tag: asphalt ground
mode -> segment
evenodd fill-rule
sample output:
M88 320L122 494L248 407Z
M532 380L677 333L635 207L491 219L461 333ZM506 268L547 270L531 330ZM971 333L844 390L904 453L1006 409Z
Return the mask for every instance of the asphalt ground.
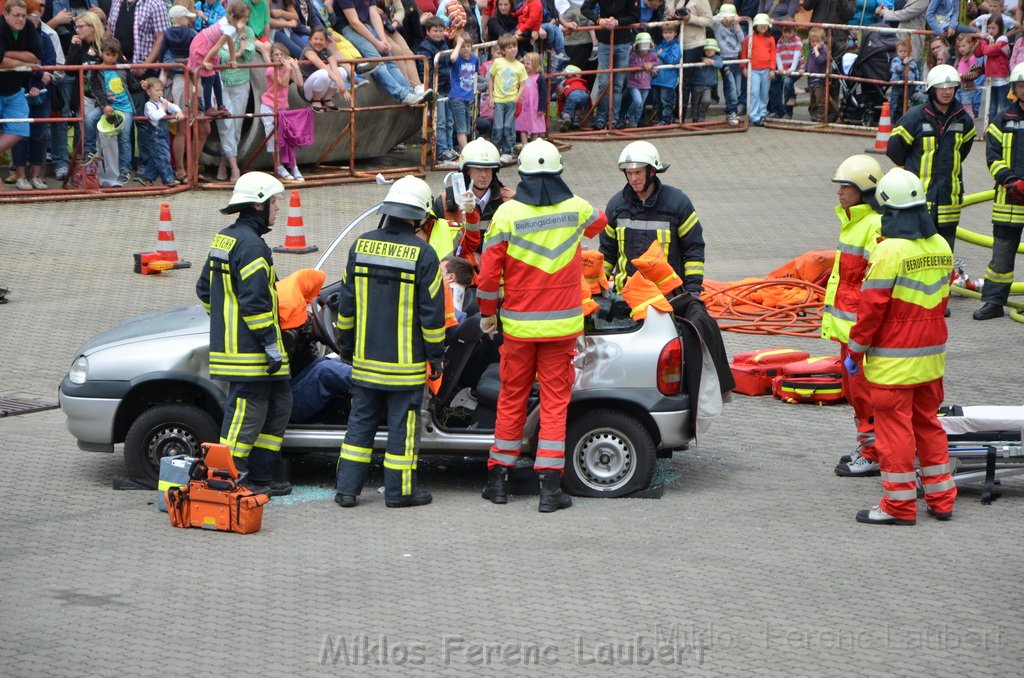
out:
M391 675L673 675L684 671L733 676L1015 675L1020 673L1024 483L1009 479L995 504L982 506L978 487L962 487L953 522L940 523L923 516L914 528L857 525L853 515L880 498L879 479L842 479L831 469L854 445L851 408L787 405L768 397L737 397L698 443L657 468L665 489L662 499L578 500L571 510L541 516L532 497L517 497L501 508L479 498L485 467L477 460L444 459L427 464L421 476L436 498L431 506L409 511L389 511L372 491L362 507L342 512L329 498L333 459L325 454L296 463L297 495L268 505L261 532L249 536L173 529L153 505L153 492L111 491L112 480L126 471L119 450L112 455L81 452L66 431L60 410L0 419L0 465L7 473L0 510L0 661L3 675L332 674ZM0 307L0 393L55 401L57 385L84 339L143 312L194 302L194 282L211 237L223 224L224 192L193 192L169 197L179 253L195 268L144 277L132 273L132 252L156 249L159 198L0 206L0 287L10 288L10 303ZM872 144L865 138L755 129L746 133L658 140L670 168L663 179L688 191L701 217L707 242L707 276L718 281L763 274L806 250L833 247L838 229L832 173L842 159ZM947 403L1021 405L1021 325L1005 319L979 323L969 318L978 301L953 298L948 348ZM321 246L387 188L370 184L302 190L307 240ZM565 153L566 179L580 195L601 206L624 182L614 163L623 142L578 144ZM729 353L783 345L825 356L836 348L824 340L725 334ZM991 187L980 145L965 165L969 191ZM957 249L971 275L983 275L988 251L961 242ZM987 205L967 209L963 225L990 234ZM281 275L312 264L316 255L277 255ZM285 210L269 242L284 240ZM442 174L427 177L439 189Z

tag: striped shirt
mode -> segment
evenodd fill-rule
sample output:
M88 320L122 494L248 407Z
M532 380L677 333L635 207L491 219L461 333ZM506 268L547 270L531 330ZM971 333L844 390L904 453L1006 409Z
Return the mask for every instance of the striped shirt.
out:
M776 51L776 59L777 69L787 71L794 70L798 70L801 61L803 45L801 38L797 34L793 34L788 37L784 35L780 36L777 42Z

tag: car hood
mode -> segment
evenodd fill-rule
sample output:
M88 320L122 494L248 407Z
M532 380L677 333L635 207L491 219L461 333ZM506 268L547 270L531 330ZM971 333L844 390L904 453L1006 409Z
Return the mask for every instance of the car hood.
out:
M99 349L168 337L209 333L209 317L201 305L193 306L155 312L136 317L91 338L80 348L79 354L87 355Z

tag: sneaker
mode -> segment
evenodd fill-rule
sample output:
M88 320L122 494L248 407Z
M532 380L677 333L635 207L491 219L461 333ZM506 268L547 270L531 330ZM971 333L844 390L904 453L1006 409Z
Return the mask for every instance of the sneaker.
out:
M868 524L883 525L916 525L916 519L901 519L891 516L881 509L878 504L870 509L866 509L859 511L856 515L857 522Z
M33 187L30 181L27 177L22 177L15 180L15 187L20 190L33 190Z
M352 495L337 493L335 496L334 500L341 508L350 508L358 505L358 500L356 496Z
M355 80L355 87L358 88L368 84L369 80L359 75L356 75Z
M130 171L125 170L120 173L118 177L118 182L124 185L130 182L132 178L132 175Z
M841 463L836 466L834 471L836 475L843 477L867 477L880 475L880 466L878 462L870 460L857 454L856 458L852 458L850 462Z
M953 515L952 511L946 512L935 511L932 507L927 507L927 514L933 517L937 520L942 521L948 521L952 519Z
M275 171L278 177L284 180L292 180L293 178L289 171L282 165L278 165Z
M59 165L56 169L54 175L57 180L63 180L67 178L68 172L68 165Z
M48 187L44 180L38 177L35 177L30 180L32 187L37 190L47 190Z
M373 72L378 66L380 62L363 62L356 64L355 70L357 74L367 75Z
M598 48L594 47L591 52L589 58L588 56L588 61L597 61L598 59Z
M728 113L727 118L728 124L732 126L736 126L740 123L736 113Z
M510 154L501 154L499 160L500 164L505 165L510 165L515 163L515 158Z
M148 187L152 186L154 183L154 181L146 179L140 176L136 176L134 179L135 182L143 186Z
M413 88L416 93L420 94L424 93L425 89L424 85L420 84Z
M412 106L418 103L422 100L422 95L418 93L411 89L408 94L401 100L404 105Z
M564 52L556 52L552 54L553 58L561 61L566 62L570 61L570 57Z
M440 156L443 161L449 161L447 162L456 161L459 159L459 153L451 149L447 149Z
M303 182L304 178L296 165L289 170L291 177L296 181Z

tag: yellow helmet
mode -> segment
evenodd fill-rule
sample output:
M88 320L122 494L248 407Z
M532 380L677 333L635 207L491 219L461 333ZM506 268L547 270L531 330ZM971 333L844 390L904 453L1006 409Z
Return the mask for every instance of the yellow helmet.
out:
M737 17L737 11L735 5L727 3L721 5L719 9L718 16L721 17Z
M832 183L852 185L856 187L862 192L876 188L883 173L880 165L876 159L864 154L856 154L843 161L837 169L832 179Z
M753 27L762 26L771 27L772 23L770 18L768 14L764 13L759 13L754 16L752 23Z
M718 53L722 52L716 39L712 38L706 38L703 49L706 51L708 50L712 50Z

